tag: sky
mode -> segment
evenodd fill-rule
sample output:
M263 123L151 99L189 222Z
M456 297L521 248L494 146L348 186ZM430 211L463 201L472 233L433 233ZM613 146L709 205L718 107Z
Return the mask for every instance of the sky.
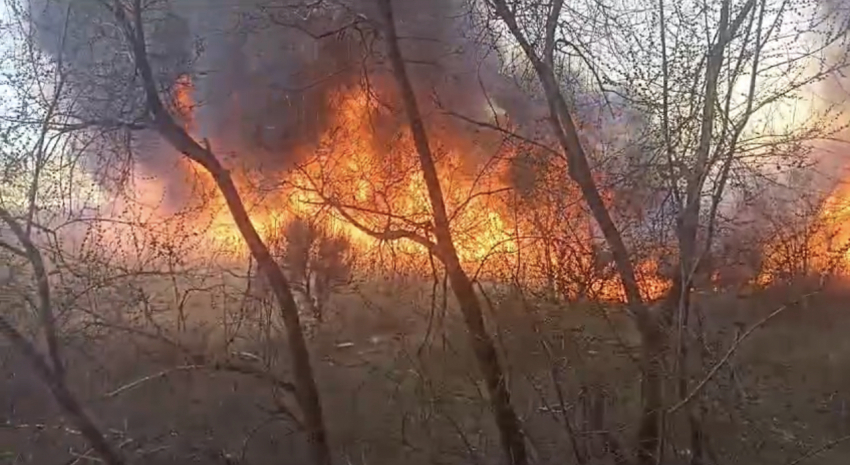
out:
M7 36L4 31L9 18L9 12L5 1L0 1L0 56L6 55L12 45L7 39ZM0 112L4 112L5 106L10 100L12 96L8 88L0 84ZM0 72L5 72L5 60L0 61Z
M51 151L54 155L44 169L38 203L41 208L61 207L68 208L70 198L74 205L86 198L87 203L96 198L103 199L90 175L76 169L71 177L70 166L60 151ZM0 146L0 199L5 208L13 209L21 207L25 202L24 193L28 187L30 177L18 175L3 179L4 175L8 168L14 164L16 159L32 159L30 152L36 144L38 129L37 125L14 125L2 120L0 130L4 131L10 127L15 127L11 139L13 143ZM13 62L8 55L16 52L16 26L7 26L11 13L5 0L0 0L0 74L14 73ZM11 87L4 76L0 76L0 118L14 116L17 108L21 103L15 90ZM70 192L74 196L69 198L66 187L74 185ZM64 147L53 138L54 147Z

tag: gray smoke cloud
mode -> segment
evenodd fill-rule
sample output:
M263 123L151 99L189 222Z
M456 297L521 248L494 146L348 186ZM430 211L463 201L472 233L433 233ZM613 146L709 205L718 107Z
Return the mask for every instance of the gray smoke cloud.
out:
M357 27L344 27L365 18L367 22L378 18L373 0L360 0L304 6L271 0L168 0L145 12L145 19L150 58L165 95L181 75L193 75L196 127L200 136L217 142L219 151L234 152L238 163L260 168L263 172L277 173L293 164L293 149L308 146L327 130L334 107L327 95L342 86L361 84L366 76L380 89L394 90L394 84L378 71L384 44L372 37L368 23ZM509 99L511 85L499 76L497 56L468 36L470 16L463 13L464 3L456 0L395 0L394 7L403 49L425 112L433 111L432 93L461 113L474 115L486 108L484 90L502 89L502 98L495 96L501 107L513 107L520 114L523 99ZM77 100L74 110L83 119L132 121L143 115L144 101L127 48L111 14L99 0L31 0L42 46L64 59ZM174 154L154 135L139 135L138 162L167 180L174 198L185 195L184 178L174 171ZM398 122L403 114L398 106Z
M817 198L825 196L842 183L847 183L850 175L850 95L850 39L847 34L850 29L850 3L842 0L819 0L818 11L830 29L822 28L839 37L824 53L824 69L831 67L835 69L812 87L812 107L816 115L823 116L824 133L829 138L814 140L808 145L810 165L793 171L789 189L798 191L797 195L799 199L801 189L809 190L808 194Z

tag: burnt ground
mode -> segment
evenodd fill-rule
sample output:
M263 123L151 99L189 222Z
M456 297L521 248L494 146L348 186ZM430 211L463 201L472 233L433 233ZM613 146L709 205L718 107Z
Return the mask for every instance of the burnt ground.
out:
M337 297L334 314L310 342L338 464L500 464L499 446L461 327L452 311L431 315L427 292L414 296L389 291L366 302L352 295ZM122 332L99 338L68 337L66 355L73 388L116 443L138 464L253 464L308 463L302 435L277 405L293 405L293 399L250 376L195 366L199 360L186 360L166 347ZM788 464L850 433L850 353L848 293L836 290L793 305L750 338L708 386L702 403L711 463ZM628 355L637 341L622 315L587 304L533 304L515 297L491 295L490 321L510 375L516 409L525 423L536 463L575 463L563 421L569 417L583 454L605 464L606 436L625 448L630 446L637 404L638 372ZM87 447L19 357L4 344L0 349L2 385L0 405L0 464L97 464L85 456ZM718 360L735 337L735 327L752 323L796 295L786 290L740 297L707 295L700 300L707 343L698 355L708 367ZM801 463L844 464L850 456L850 441L829 447ZM668 429L681 445L684 417L674 415ZM669 451L666 463L687 463L688 450ZM269 369L280 377L287 377L284 354ZM127 383L161 373L130 387ZM270 351L285 351L279 342ZM123 385L124 391L108 395Z

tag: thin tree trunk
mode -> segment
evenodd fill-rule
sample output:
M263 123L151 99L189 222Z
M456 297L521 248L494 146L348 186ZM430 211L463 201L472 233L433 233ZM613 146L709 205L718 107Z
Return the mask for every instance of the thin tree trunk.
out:
M217 184L228 205L235 222L259 268L265 275L278 302L281 316L285 324L292 359L297 398L304 415L304 423L316 463L320 465L328 465L332 462L321 403L297 306L290 287L279 265L274 259L253 225L236 188L228 172L224 171L214 175Z
M593 178L592 171L567 104L562 94L551 65L551 55L554 44L555 29L562 1L554 3L547 23L546 56L541 58L523 33L513 13L504 0L493 0L496 14L501 18L532 64L543 88L549 108L550 123L567 160L570 177L578 186L613 255L614 261L622 281L629 309L635 318L642 339L641 352L642 389L642 413L638 431L638 446L637 457L639 465L651 465L655 463L661 437L660 423L663 410L662 384L663 380L663 358L667 344L666 336L658 322L649 311L640 294L639 287L629 253Z
M5 318L0 315L0 331L27 360L39 378L48 388L64 413L79 430L81 434L89 443L93 450L108 465L121 465L125 463L123 455L113 447L88 415L66 384L65 366L61 356L58 333L51 296L51 290L47 272L42 254L30 237L32 222L32 216L27 217L26 228L22 227L6 209L0 207L0 218L11 230L23 248L11 250L28 261L33 270L35 277L39 311L39 322L47 347L48 356L41 354L32 342L25 337ZM33 185L37 185L38 175L33 179ZM34 210L31 204L30 211Z
M119 23L124 27L146 95L148 109L152 116L157 132L183 155L202 166L213 178L226 203L235 223L259 269L265 276L278 302L281 316L285 324L292 361L297 400L304 416L304 424L316 465L330 465L332 461L320 399L296 303L290 286L282 271L252 223L244 204L228 170L223 167L213 152L197 142L176 122L162 103L148 58L142 20L141 0L134 0L133 21L128 20L122 3L115 1L113 5L114 14Z
M65 384L64 377L51 368L44 356L40 354L32 343L28 340L7 320L0 315L0 331L28 361L41 381L48 389L65 414L78 430L101 460L108 465L123 465L127 462L120 451L115 449Z
M691 310L691 293L694 282L694 277L701 265L702 254L696 242L700 225L702 194L704 183L710 167L710 154L717 108L715 104L718 96L718 83L724 59L726 47L732 36L755 5L755 0L749 0L730 26L730 0L724 0L721 7L718 29L717 42L710 48L706 70L706 80L699 142L697 147L695 163L689 174L684 207L677 224L679 247L679 273L674 279L674 285L663 309L663 317L668 325L672 322L674 313L679 314L676 323L678 335L675 352L679 393L680 397L687 394L687 382L688 346L691 342L688 333L689 325L688 316ZM698 407L689 406L686 413L690 435L692 454L692 464L701 464L703 459L703 432ZM710 238L706 245L710 245Z
M413 88L406 70L399 44L390 0L377 0L385 28L389 60L402 97L433 211L438 253L446 268L447 275L460 306L466 326L470 333L472 347L480 369L484 377L504 452L512 465L526 465L528 461L525 439L519 420L512 406L510 394L494 343L485 327L481 306L470 279L462 267L452 239L450 225L438 175L425 128Z

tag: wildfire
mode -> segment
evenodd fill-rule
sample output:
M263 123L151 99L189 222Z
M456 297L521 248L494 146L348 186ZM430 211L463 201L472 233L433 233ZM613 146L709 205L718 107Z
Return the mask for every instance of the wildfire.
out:
M832 254L838 254L843 262L850 263L850 223L850 185L844 184L836 189L830 197L826 200L823 210L823 219L834 227L834 232L829 238L827 250Z
M672 285L670 280L660 276L658 262L654 260L649 259L639 262L635 268L635 273L639 283L642 297L646 300L652 301L665 295ZM602 287L602 293L601 297L605 300L616 301L624 301L625 297L620 278L616 277L611 281L605 282Z
M188 75L182 75L176 80L173 91L175 111L178 117L183 123L185 129L191 132L195 130L194 113L194 101L192 94L194 88L192 78Z
M257 189L258 181L237 169L232 172L251 214L253 223L263 237L269 239L286 223L296 217L320 221L324 228L349 237L357 255L368 257L389 245L381 236L389 231L407 231L432 241L430 204L411 136L403 125L392 134L379 133L374 129L381 109L366 91L343 91L335 96L336 110L332 126L308 152L299 154L302 162L285 174L279 184L270 189ZM543 222L530 220L509 206L512 198L507 173L513 154L510 148L480 164L471 163L473 146L449 130L433 129L439 178L451 220L454 241L462 262L474 273L498 275L518 267L521 261L546 261L550 267L579 270L591 267L592 256L585 254L544 254L539 247L522 247L525 243L545 232L540 229L566 227L554 217L565 214L554 207ZM195 226L203 232L204 248L227 250L229 254L244 255L246 250L240 235L210 177L198 167L187 166L205 194L205 204ZM637 272L645 299L659 298L669 287L669 281L659 276L657 262L648 260L638 265ZM174 102L187 130L195 130L192 116L191 81L184 79L179 82ZM421 269L428 257L427 249L414 240L403 239L392 242L393 251L411 258L411 267ZM620 282L616 275L596 283L592 293L600 298L623 301ZM578 221L582 233L575 238L582 251L591 241L588 215L581 214Z
M810 274L845 273L850 262L850 185L843 183L831 192L820 205L814 217L797 230L781 236L765 247L764 254L764 261L760 275L756 278L756 283L763 286L774 282L783 275L790 276Z

